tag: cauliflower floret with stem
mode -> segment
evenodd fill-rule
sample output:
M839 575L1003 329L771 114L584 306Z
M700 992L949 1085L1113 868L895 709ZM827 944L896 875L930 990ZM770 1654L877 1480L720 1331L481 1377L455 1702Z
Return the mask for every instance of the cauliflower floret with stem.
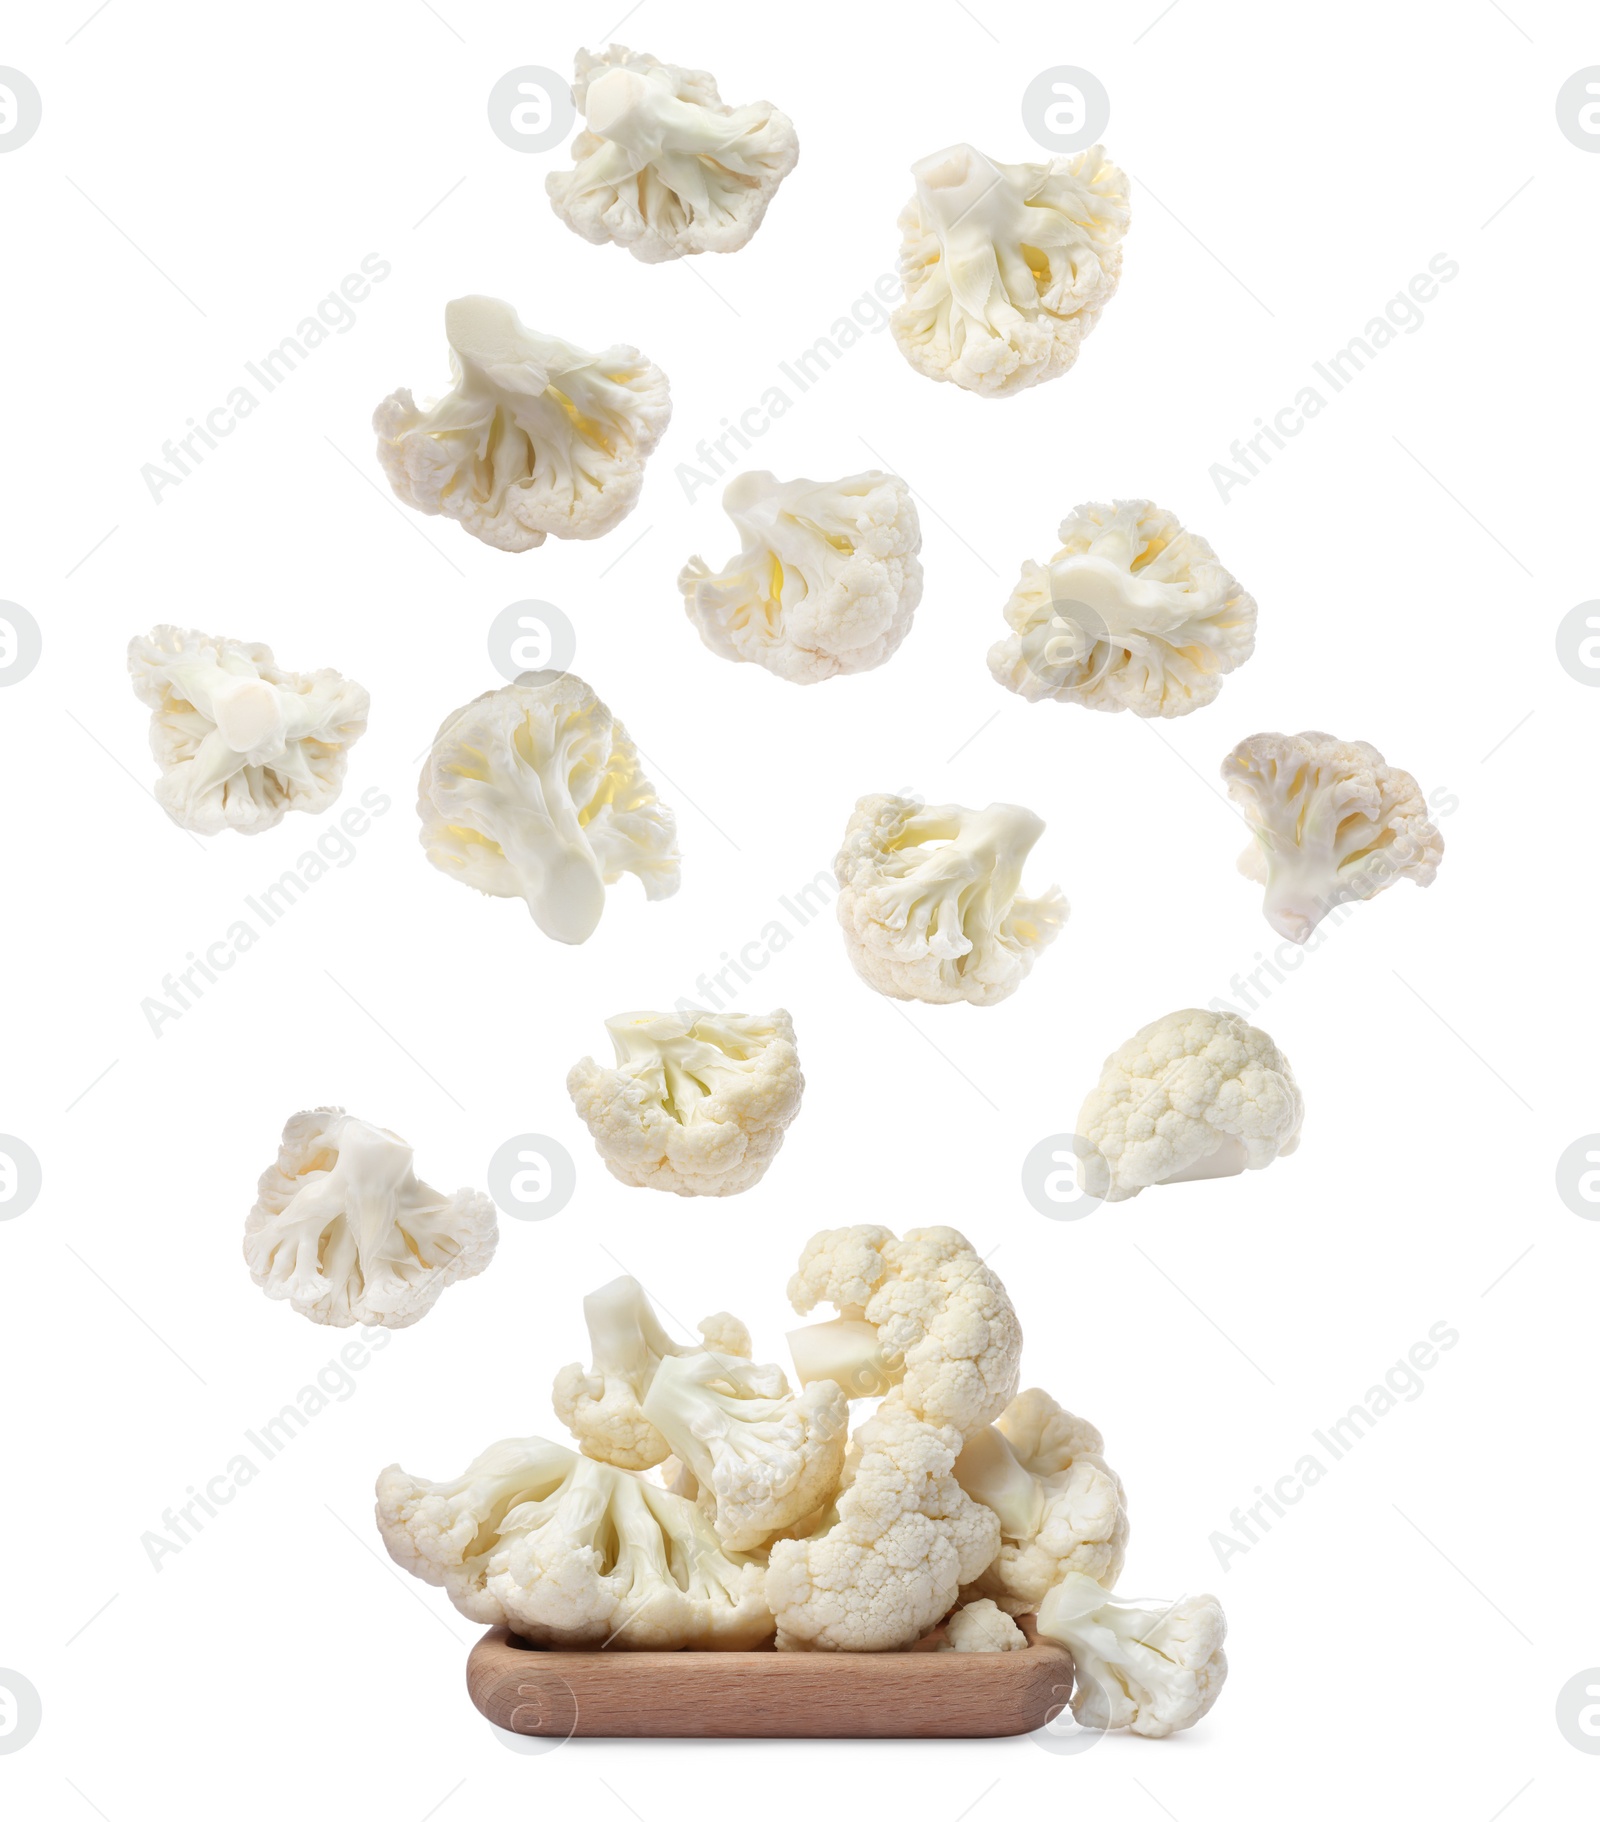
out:
M415 1177L412 1148L397 1135L330 1106L296 1114L285 1125L278 1160L260 1176L257 1201L246 1221L244 1252L254 1282L271 1298L287 1300L298 1313L335 1328L359 1324L397 1329L417 1323L448 1285L482 1272L492 1260L498 1237L493 1201L483 1193L465 1188L445 1197Z
M1072 1655L1075 1673L1071 1708L1080 1724L1095 1730L1122 1730L1158 1739L1193 1726L1214 1705L1227 1675L1225 1614L1215 1597L1206 1593L1169 1602L1110 1597L1102 1586L1085 1575L1071 1574L1047 1593L1038 1615L1037 1634L1064 1646Z
M1007 396L1066 372L1117 287L1122 263L1121 243L1129 222L1128 180L1099 146L1041 163L1001 164L966 145L956 145L913 165L916 189L900 215L903 299L890 320L895 339L914 369L987 397Z
M614 44L604 53L577 52L573 97L587 124L573 142L574 169L547 176L546 190L559 219L592 244L620 244L642 262L655 263L704 252L730 253L743 247L755 233L778 186L798 160L798 142L791 120L766 100L731 108L721 102L714 78Z
M1146 499L1079 505L1060 525L1061 548L1047 566L1028 561L1004 613L1011 634L991 647L987 659L993 678L1028 701L1053 700L1108 712L1130 711L1144 718L1177 718L1212 702L1223 677L1247 661L1254 649L1256 602L1221 564L1206 539L1183 528L1172 514Z
M1291 1154L1298 1146L1305 1106L1287 1059L1267 1034L1232 1013L1186 1008L1144 1026L1105 1061L1100 1081L1083 1103L1076 1130L1095 1150L1087 1161L1086 1188L1107 1202L1129 1199L1151 1185L1233 1176Z
M510 304L479 296L456 299L445 308L454 387L437 402L419 409L408 389L396 390L373 414L379 459L399 499L420 512L454 518L471 535L497 549L514 552L538 547L551 533L561 538L592 539L607 533L633 509L641 489L644 465L668 425L671 409L667 377L634 348L620 344L595 354L523 326Z
M532 672L461 707L442 723L420 778L418 809L423 847L435 868L488 895L523 899L540 930L557 941L577 945L593 934L605 906L605 888L629 871L640 878L649 901L672 896L680 882L674 814L660 803L626 731L586 683L571 673Z
M1304 944L1326 914L1340 904L1372 898L1403 878L1427 887L1435 879L1444 844L1416 780L1366 742L1347 742L1325 733L1310 731L1292 735L1261 733L1241 741L1222 763L1222 777L1255 836L1238 861L1242 874L1265 887L1264 914L1271 927L1287 939Z
M1020 893L1022 866L1046 825L1036 814L1020 806L995 803L980 811L953 805L926 805L913 799L880 793L859 799L834 866L841 890L835 903L851 960L866 984L894 999L994 1005L1012 995L1067 919L1069 907L1057 887L1034 899Z
M329 669L303 674L282 670L269 647L162 624L129 643L128 664L136 696L152 711L150 747L163 772L153 789L156 799L178 827L200 834L258 833L276 826L290 809L318 815L334 803L342 789L350 748L366 729L369 692Z
M753 1187L766 1172L799 1108L804 1086L789 1013L781 1009L768 1014L700 1014L691 1022L660 1012L623 1013L606 1021L617 1059L612 1069L585 1057L568 1073L567 1088L609 1172L624 1183L689 1196L738 1194Z
M712 652L736 662L754 662L786 680L803 684L877 668L895 652L909 629L922 592L919 520L907 486L896 477L874 470L831 482L783 481L766 471L741 474L724 490L723 505L741 535L741 550L716 573L697 555L678 577L689 617Z
M993 1653L1027 1649L1027 1638L1011 1616L999 1608L993 1600L985 1598L970 1602L951 1615L946 1625L946 1640L938 1645L937 1650L965 1653Z

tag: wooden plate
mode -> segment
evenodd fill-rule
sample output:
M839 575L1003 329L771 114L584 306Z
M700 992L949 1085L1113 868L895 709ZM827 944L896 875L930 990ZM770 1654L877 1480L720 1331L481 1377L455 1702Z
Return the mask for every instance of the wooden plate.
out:
M495 1627L480 1639L469 1656L466 1679L473 1704L494 1724L511 1732L550 1737L998 1737L1034 1731L1058 1714L1070 1695L1074 1671L1067 1651L1036 1638L1029 1615L1022 1623L1030 1648L1009 1653L969 1654L922 1649L876 1654L748 1652L555 1650L540 1648Z

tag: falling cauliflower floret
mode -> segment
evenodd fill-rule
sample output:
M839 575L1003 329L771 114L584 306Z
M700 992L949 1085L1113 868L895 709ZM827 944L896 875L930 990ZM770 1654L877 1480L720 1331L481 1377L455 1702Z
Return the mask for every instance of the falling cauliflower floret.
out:
M1262 733L1242 741L1223 761L1222 777L1256 837L1240 858L1240 872L1266 887L1264 913L1269 924L1284 937L1301 944L1337 905L1372 898L1403 878L1425 887L1433 883L1445 846L1416 780L1407 772L1388 765L1377 748L1315 731L1292 735Z
M587 684L571 673L533 672L466 705L442 723L421 777L418 806L423 844L435 868L486 894L524 900L539 929L559 942L581 944L594 932L605 904L605 888L630 871L638 876L650 901L672 896L680 881L674 815L659 802L625 730Z
M412 1148L395 1134L330 1107L295 1114L286 1124L278 1160L260 1178L257 1202L247 1218L244 1252L253 1280L271 1298L288 1300L301 1315L331 1326L409 1327L426 1314L446 1286L485 1270L498 1242L494 1206L487 1194L463 1188L445 1197L414 1176Z
M993 1653L1027 1649L1027 1639L1012 1617L1003 1611L990 1598L967 1603L950 1616L946 1626L946 1641L938 1645L937 1650L965 1653Z
M1144 499L1079 505L1060 526L1062 548L1047 566L1028 561L1004 614L1012 633L991 647L987 660L994 679L1030 701L1051 699L1109 712L1128 710L1144 718L1176 718L1204 706L1218 695L1223 677L1243 664L1253 653L1257 603L1221 564L1205 539L1184 529L1172 514Z
M379 458L398 498L421 513L453 517L469 534L498 549L515 552L540 546L547 536L594 539L614 528L637 503L645 462L668 425L671 410L667 377L633 347L618 345L596 355L522 325L510 304L482 296L456 299L445 308L454 387L433 405L419 409L408 389L397 390L374 413Z
M1087 1188L1108 1202L1131 1198L1150 1185L1230 1176L1265 1166L1297 1148L1305 1108L1288 1061L1269 1036L1235 1014L1189 1009L1171 1013L1141 1029L1106 1060L1099 1083L1082 1104L1077 1131L1099 1154L1089 1160Z
M547 176L546 188L557 216L588 242L624 246L640 261L654 263L709 251L727 254L743 247L755 233L778 186L798 160L798 141L790 119L765 100L734 108L722 103L713 77L613 45L603 54L578 51L573 96L587 123L572 145L576 168Z
M954 805L929 806L909 798L880 794L859 799L834 866L841 889L836 904L850 957L861 977L879 992L896 999L993 1005L1011 995L1067 919L1068 906L1057 887L1036 899L1020 893L1022 865L1046 825L1029 809L994 803L981 812Z
M152 711L151 748L163 771L153 794L178 826L205 835L232 829L249 835L275 827L290 809L320 814L337 799L345 777L349 749L366 729L369 693L330 669L300 675L280 669L268 647L161 624L128 645L128 664L136 695Z
M792 682L809 683L878 667L895 652L909 629L922 592L919 521L909 491L899 478L874 470L833 482L788 481L761 470L739 475L724 492L723 505L742 537L741 550L720 571L712 572L700 557L692 558L678 577L688 613L708 648L733 662L753 662Z
M626 1184L690 1195L724 1196L743 1192L760 1181L798 1111L804 1086L789 1013L780 1009L767 1015L701 1014L691 1022L657 1011L621 1014L607 1021L617 1059L612 1069L585 1057L568 1074L567 1088L610 1173Z
M1001 165L967 145L957 145L914 164L915 193L902 212L900 267L904 298L890 319L895 339L911 365L926 376L990 397L1010 395L1067 371L1117 286L1122 264L1121 242L1129 224L1128 181L1100 146L1042 163Z

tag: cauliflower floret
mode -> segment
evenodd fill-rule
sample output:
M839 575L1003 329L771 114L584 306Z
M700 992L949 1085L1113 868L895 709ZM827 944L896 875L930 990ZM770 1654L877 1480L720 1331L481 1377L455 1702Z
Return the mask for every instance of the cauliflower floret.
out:
M859 799L834 866L841 889L836 904L849 955L860 976L877 991L895 999L992 1006L1012 994L1067 919L1069 907L1057 887L1034 899L1020 894L1022 865L1046 825L1033 812L1015 805L993 803L981 812L954 805L929 806L909 798L880 794Z
M1253 653L1257 604L1217 559L1206 539L1184 530L1173 515L1145 499L1078 506L1060 525L1062 547L1047 567L1028 561L1004 613L1012 634L991 647L987 659L994 679L1031 702L1049 699L1109 712L1127 710L1146 718L1177 718L1213 701L1224 677L1244 663Z
M1127 1729L1148 1737L1164 1737L1192 1726L1212 1708L1226 1678L1225 1616L1214 1595L1186 1596L1174 1602L1112 1598L1091 1577L1070 1574L1046 1596L1037 1619L1038 1634L1064 1646L1073 1656L1075 1675L1071 1706L1081 1725L1098 1730Z
M665 1013L624 1013L608 1020L617 1066L605 1069L592 1058L583 1058L568 1074L567 1088L610 1173L626 1184L690 1195L730 1196L753 1187L763 1177L800 1105L804 1085L789 1014L781 1009L767 1015L702 1014L689 1023Z
M1434 881L1444 846L1417 781L1409 773L1388 765L1376 747L1313 731L1292 735L1261 733L1241 741L1222 763L1222 776L1256 837L1237 863L1244 876L1266 887L1264 913L1269 924L1284 937L1302 944L1335 905L1374 897L1402 878L1426 887Z
M447 1198L414 1176L412 1148L396 1135L329 1106L296 1114L285 1125L278 1159L259 1178L258 1199L247 1219L243 1251L254 1282L271 1298L288 1300L298 1313L336 1328L359 1324L397 1329L413 1325L428 1311L446 1286L482 1272L492 1260L498 1237L493 1201L482 1192L462 1188Z
M618 344L597 355L523 325L510 305L488 297L466 297L446 306L446 327L454 386L439 401L419 409L407 388L385 398L373 416L379 458L398 498L421 513L453 517L470 534L497 549L515 552L539 546L551 532L559 538L593 539L611 530L636 505L645 462L668 425L671 409L667 377L634 348Z
M391 1555L401 1567L445 1591L462 1614L481 1624L502 1626L535 1643L560 1647L591 1645L617 1649L751 1649L770 1637L775 1625L762 1594L763 1570L749 1559L724 1552L711 1526L693 1504L637 1477L538 1438L504 1440L485 1451L455 1480L435 1484L407 1474L396 1463L383 1471L377 1483L377 1523Z
M1095 1147L1099 1158L1090 1158L1087 1187L1108 1202L1131 1198L1153 1184L1229 1176L1265 1166L1297 1149L1305 1107L1288 1061L1268 1035L1235 1014L1189 1009L1173 1012L1141 1029L1105 1061L1099 1084L1088 1095L1079 1114L1077 1133Z
M680 882L674 814L659 802L625 730L587 684L571 673L533 672L456 710L440 727L421 777L418 806L423 846L435 868L488 895L523 899L540 930L557 941L580 944L594 932L605 904L605 887L630 871L638 876L650 901L672 896Z
M613 45L603 54L578 51L573 96L587 123L573 143L574 170L548 175L545 186L556 214L591 244L621 244L642 262L653 263L708 251L730 253L744 246L755 233L778 186L798 160L798 143L792 121L767 101L732 108L721 102L713 77Z
M1004 1286L959 1232L943 1225L909 1230L901 1240L881 1226L863 1225L822 1231L807 1243L787 1292L796 1312L808 1315L821 1301L832 1305L845 1320L795 1331L788 1337L801 1383L831 1378L851 1396L863 1396L862 1381L875 1373L891 1382L890 1400L924 1421L972 1438L1002 1412L1016 1394L1022 1342L1021 1328Z
M857 1432L849 1480L824 1526L805 1540L782 1539L771 1547L765 1591L778 1627L779 1650L892 1651L918 1638L950 1610L962 1585L980 1574L998 1548L998 1522L988 1509L968 1499L951 1472L962 1439L952 1427L923 1423L903 1407L887 1404Z
M751 661L792 682L807 683L875 668L891 657L908 631L922 591L919 521L909 491L900 479L875 470L833 482L781 481L765 470L740 474L725 491L722 504L742 536L742 550L716 573L696 555L678 576L688 614L708 648L733 662Z
M345 776L349 749L366 729L369 692L328 669L300 675L280 669L268 647L161 624L129 643L128 664L136 695L152 712L150 744L162 771L153 794L175 824L199 834L216 834L231 828L248 835L275 827L290 809L320 814L338 798Z
M1128 180L1099 146L1042 163L1001 165L967 145L957 145L912 166L917 190L900 215L903 300L890 322L899 348L918 372L986 396L1007 396L1066 372L1117 286L1122 264L1121 241L1129 225Z
M989 1598L967 1603L951 1616L946 1625L946 1640L938 1645L937 1650L967 1653L993 1653L1027 1649L1027 1639L1014 1620Z

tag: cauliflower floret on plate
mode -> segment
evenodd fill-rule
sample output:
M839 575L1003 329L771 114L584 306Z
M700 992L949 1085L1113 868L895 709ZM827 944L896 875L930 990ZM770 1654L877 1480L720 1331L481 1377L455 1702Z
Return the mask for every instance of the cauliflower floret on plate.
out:
M1012 1617L997 1606L993 1600L985 1598L970 1602L952 1614L946 1624L946 1638L936 1649L963 1653L993 1653L1027 1649L1027 1639Z

